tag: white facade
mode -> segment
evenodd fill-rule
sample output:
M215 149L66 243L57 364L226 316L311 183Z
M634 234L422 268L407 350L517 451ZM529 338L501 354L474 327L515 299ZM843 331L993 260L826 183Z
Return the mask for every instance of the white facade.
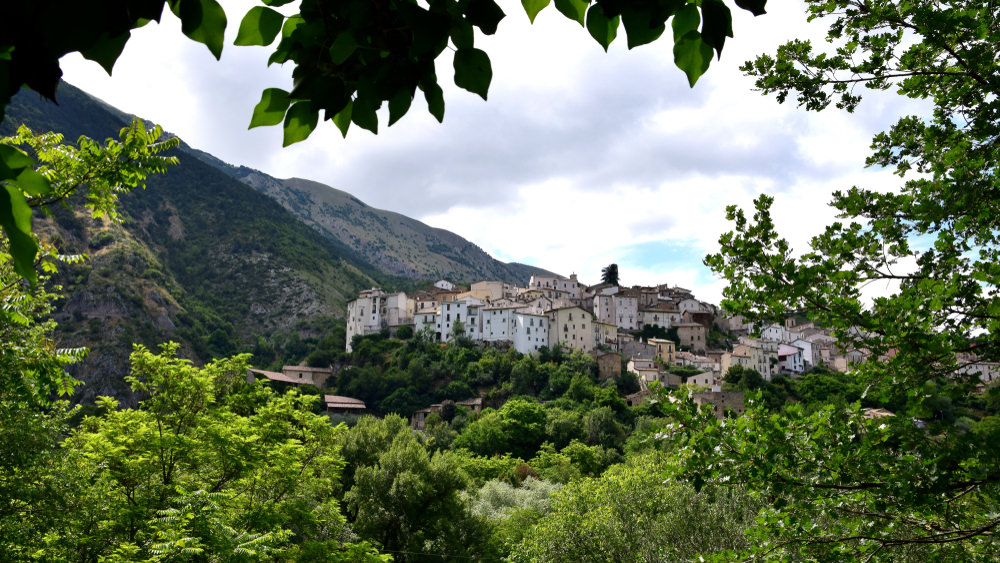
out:
M514 325L513 348L524 354L533 354L543 347L548 347L549 339L549 319L545 315L514 311Z
M639 330L638 298L620 293L613 296L614 302L614 311L615 317L613 322L617 325L619 329L629 331Z
M663 328L669 328L675 324L682 322L682 316L680 311L675 309L657 308L646 310L639 309L639 322L641 327L656 325Z
M405 293L390 294L379 288L361 291L357 299L347 303L346 350L350 352L353 337L359 335L375 334L385 328L401 326L412 322L409 311L411 307Z
M434 283L434 287L448 291L452 291L457 287L452 283L446 280L439 280Z
M778 347L778 364L779 370L792 374L801 375L805 370L805 363L802 349L796 346L782 343Z
M708 311L708 309L698 300L692 298L689 298L678 301L677 307L681 314L688 311Z
M766 340L775 341L788 344L800 338L801 334L796 331L792 331L783 326L777 324L773 324L761 330L761 339Z
M479 338L479 322L481 308L484 302L475 298L468 297L457 300L445 302L440 305L438 316L438 322L440 326L440 341L454 341L456 327L461 323L462 334L475 340Z
M516 326L515 313L522 307L484 307L480 309L480 339L487 342L508 341L513 341Z
M617 324L616 321L614 294L602 294L594 295L594 314L599 322L610 324Z
M817 364L814 346L812 342L799 338L792 341L790 344L801 349L805 370L809 369Z
M568 279L561 276L531 276L529 283L529 289L551 289L566 292L571 300L579 301L582 295L583 290L583 286L577 279L576 274L572 274Z
M429 329L434 336L435 341L440 340L441 327L438 310L425 310L414 315L416 333Z

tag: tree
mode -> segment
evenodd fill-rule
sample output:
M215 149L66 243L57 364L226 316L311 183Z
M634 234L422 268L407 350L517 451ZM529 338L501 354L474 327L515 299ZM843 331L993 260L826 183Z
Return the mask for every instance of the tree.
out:
M177 344L167 344L159 355L137 346L131 357L133 390L144 397L138 409L119 409L116 401L106 397L100 400L101 415L86 418L72 433L65 425L65 412L57 409L52 415L29 409L17 417L4 417L4 445L25 422L32 422L31 439L20 444L33 451L35 443L49 443L30 474L4 463L0 476L24 479L12 503L5 502L0 517L0 530L5 530L0 548L4 560L163 560L210 555L216 559L253 560L272 558L297 561L307 550L321 547L335 560L376 559L365 546L347 546L352 555L337 559L347 527L336 498L342 464L335 439L345 428L331 426L327 418L310 412L315 398L289 393L278 396L263 385L246 383L247 355L220 360L199 369L176 356ZM55 445L52 433L61 433L66 441Z
M348 461L352 464L353 482L344 497L355 532L391 552L403 552L401 560L412 560L414 556L444 553L464 557L484 542L481 529L459 497L459 492L467 486L467 478L451 452L438 452L431 456L419 442L404 420L393 415L382 420L366 417L345 436L344 445L358 455L349 454Z
M778 234L770 215L771 196L759 197L752 221L732 206L727 212L736 229L720 238L721 251L705 262L729 281L722 307L755 322L777 321L799 309L834 331L841 342L869 354L854 372L867 400L897 405L896 417L866 420L859 406L827 407L811 413L795 406L776 416L754 408L736 424L694 431L695 421L682 415L675 438L693 447L688 474L696 483L717 479L749 481L775 501L765 513L765 522L794 521L794 526L772 526L760 530L759 548L766 558L837 560L919 558L986 560L997 558L1000 496L1000 425L995 417L979 414L964 420L934 416L944 402L969 404L978 381L976 362L1000 360L1000 311L997 195L1000 121L1000 26L995 5L964 0L946 3L860 0L808 0L811 19L831 19L828 37L837 47L834 53L815 53L809 41L793 41L743 67L765 93L776 93L780 102L792 95L809 110L822 110L832 103L850 112L860 103L859 85L932 101L933 112L920 116L902 116L888 131L875 135L867 165L893 168L906 184L894 191L855 187L835 194L832 204L844 218L811 240L811 249L798 257ZM864 289L898 284L889 294L866 298Z
M757 510L757 504L740 485L696 490L688 484L670 479L662 455L643 455L627 464L615 465L599 477L574 481L552 494L550 511L525 533L523 541L515 548L509 560L567 562L588 561L697 561L699 554L746 548L749 543L743 532L752 522Z
M619 285L619 277L618 266L615 262L602 269L602 283L616 286Z
M467 449L477 454L486 456L507 453L523 458L530 458L544 441L547 417L545 409L542 405L523 399L513 399L504 404L499 410L485 410L479 419L469 424L454 442L454 447Z

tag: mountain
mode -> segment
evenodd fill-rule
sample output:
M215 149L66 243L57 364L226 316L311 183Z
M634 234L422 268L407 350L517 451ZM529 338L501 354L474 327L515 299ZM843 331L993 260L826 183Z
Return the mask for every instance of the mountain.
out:
M378 285L408 287L416 280L448 279L461 282L495 278L524 284L533 273L548 273L530 266L502 263L457 235L395 213L374 209L344 192L305 179L278 180L257 171L232 165L183 144L175 153L182 162L164 174L148 177L147 188L124 195L119 202L124 219L120 225L92 218L78 205L51 209L51 218L36 214L36 232L56 243L64 253L87 253L84 264L63 266L57 279L67 296L57 306L59 346L87 346L91 353L71 371L86 384L75 400L89 402L99 395L114 395L127 404L135 403L124 382L133 343L154 347L168 339L181 342L185 356L199 362L242 351L252 351L256 365L269 366L303 359L324 337L328 340L342 322L347 303L362 289ZM97 140L115 136L131 117L65 83L60 86L58 106L29 91L20 93L7 108L7 117L0 126L0 135L9 134L22 122L37 132L58 131L70 142L84 134Z
M408 279L441 279L469 282L489 279L524 285L532 275L552 275L548 271L532 266L516 263L506 263L496 260L476 245L449 231L431 227L417 220L394 212L373 208L348 193L314 181L296 178L282 180L245 166L235 167L201 151L191 150L193 154L237 179L274 199L300 220L331 240L355 252L383 273Z
M272 199L178 149L182 163L164 174L149 176L146 189L125 194L119 202L124 219L121 225L93 219L78 206L53 208L51 220L38 214L35 223L40 235L54 241L65 253L86 253L90 258L83 264L63 267L57 281L64 286L66 298L57 305L58 339L60 346L85 346L91 349L85 361L72 367L73 374L86 383L77 399L88 402L98 395L115 395L128 404L134 402L124 381L133 342L153 347L167 340L181 341L185 355L199 362L241 351L253 351L258 365L286 360L288 347L296 348L295 362L310 351L309 346L293 345L331 333L336 319L343 317L346 303L362 289L380 284L381 273L353 254L304 225ZM68 140L83 135L98 139L116 137L125 117L68 85L61 86L58 108L30 92L21 93L9 107L0 134L10 133L14 123L25 122L36 131L52 130L64 133Z

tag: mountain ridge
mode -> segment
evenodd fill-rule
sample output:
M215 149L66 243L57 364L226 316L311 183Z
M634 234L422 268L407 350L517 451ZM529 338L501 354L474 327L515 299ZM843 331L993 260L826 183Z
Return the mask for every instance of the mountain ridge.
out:
M62 266L55 282L66 288L54 315L59 326L54 336L61 346L87 346L91 353L70 372L86 383L74 401L90 402L99 395L110 395L131 406L136 401L124 379L128 372L128 356L135 343L154 349L168 339L181 342L183 355L198 363L244 351L254 352L254 365L265 367L300 361L342 325L347 303L361 290L374 286L411 288L421 279L447 278L457 282L504 278L522 283L538 268L501 263L458 235L392 212L373 209L348 193L302 179L279 180L245 167L237 167L183 144L172 152L182 160L163 174L147 177L147 188L126 193L120 198L121 224L92 218L78 205L53 207L49 217L36 212L36 233L57 243L63 253L88 253L85 263ZM130 116L67 84L61 85L59 106L25 90L9 104L0 135L10 134L22 122L37 132L57 131L71 144L82 134L95 139L115 138ZM340 215L357 219L338 223L321 212L340 205ZM396 231L387 227L401 227L408 243L395 242Z
M553 275L549 270L514 262L506 263L492 257L477 245L450 231L432 226L399 213L369 206L352 194L314 180L299 178L279 179L253 168L229 164L200 149L185 147L194 155L279 202L295 216L325 236L364 256L371 264L388 274L412 280L442 278L465 282L496 279L512 283L526 284L531 275Z

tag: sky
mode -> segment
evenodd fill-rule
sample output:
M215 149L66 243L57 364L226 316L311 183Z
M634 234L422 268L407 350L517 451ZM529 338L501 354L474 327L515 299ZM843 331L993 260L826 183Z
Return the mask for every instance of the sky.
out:
M229 20L227 47L217 62L204 46L182 36L179 21L166 10L161 21L135 31L110 77L96 64L74 55L62 59L64 79L122 110L155 122L192 145L235 165L246 165L279 178L305 177L350 193L373 207L395 211L461 235L499 259L531 264L565 275L576 273L584 284L599 283L602 267L618 263L622 285L672 284L694 290L698 298L719 304L724 286L702 263L702 257L718 249L718 236L731 229L724 212L731 203L750 210L754 198L763 193L776 197L773 213L778 229L799 252L835 215L827 205L834 191L857 186L892 190L900 181L885 170L863 168L871 138L902 115L922 112L921 105L889 93L871 93L853 114L831 109L815 114L761 95L737 67L795 37L822 43L824 22L807 23L802 0L770 1L767 14L756 18L734 6L734 36L693 90L673 63L670 30L657 42L628 51L623 28L607 53L578 25L548 6L531 26L518 1L498 0L507 15L493 37L477 36L475 44L491 57L493 76L488 102L453 85L450 51L438 61L438 78L445 92L446 109L443 125L430 116L419 93L407 115L389 129L383 113L378 136L353 126L344 140L331 122L321 123L308 140L282 149L280 127L246 128L264 87L291 89L291 66L267 66L268 48L232 46L239 21L252 3L223 1Z

